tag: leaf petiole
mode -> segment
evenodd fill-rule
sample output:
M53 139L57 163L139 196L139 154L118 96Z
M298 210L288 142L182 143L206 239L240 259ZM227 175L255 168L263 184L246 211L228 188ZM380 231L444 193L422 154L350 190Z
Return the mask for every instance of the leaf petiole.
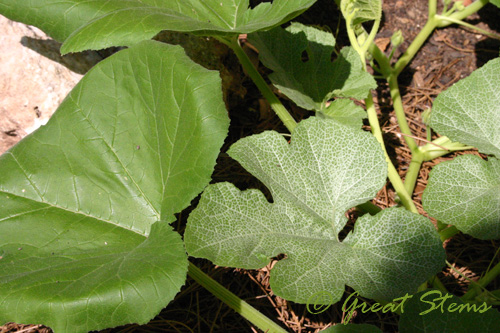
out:
M265 81L242 48L239 42L238 35L230 39L218 38L218 40L225 44L233 50L241 64L262 94L270 104L271 107L286 127L287 127L291 134L297 125L297 123Z
M188 270L188 275L218 298L232 309L248 320L257 327L265 332L271 332L284 333L286 331L273 321L246 302L231 292L214 280L192 263L189 261Z

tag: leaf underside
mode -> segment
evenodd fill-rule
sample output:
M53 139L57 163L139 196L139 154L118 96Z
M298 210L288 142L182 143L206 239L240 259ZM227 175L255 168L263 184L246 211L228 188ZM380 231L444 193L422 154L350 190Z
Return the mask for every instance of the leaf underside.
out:
M474 155L457 156L454 160L443 162L434 167L430 175L428 185L422 198L424 207L429 214L444 223L454 225L461 231L477 238L484 239L500 239L500 160L491 157L487 162Z
M335 47L335 39L331 33L297 23L293 23L286 30L278 27L269 31L254 33L249 36L249 41L259 49L259 57L263 64L274 71L269 77L275 86L284 94L298 105L308 110L325 111L329 100L339 97L362 99L366 98L370 89L376 88L376 82L369 74L363 71L361 62L356 51L349 47L343 48L337 57L332 63L332 57ZM356 106L352 103L346 111L341 107L335 112L331 112L335 105L330 106L330 112L346 119Z
M346 283L368 298L391 299L416 288L425 279L440 269L444 260L444 253L437 234L428 219L400 208L387 209L375 216L366 215L358 219L353 232L341 243L337 236L347 222L344 211L372 198L385 183L387 165L379 144L370 134L330 120L313 117L300 123L294 131L290 144L276 132L267 132L242 139L231 147L228 153L269 188L274 201L270 204L259 190L240 191L230 183L211 184L204 192L198 206L190 215L185 235L185 244L190 255L209 259L217 265L256 269L267 265L271 257L284 253L287 257L275 265L271 274L271 287L278 296L304 304L316 293L328 292L331 298L317 300L318 304L340 300Z
M423 194L423 207L429 214L444 223L455 225L460 231L481 239L496 239L500 237L500 161L496 158L500 157L500 89L498 85L500 81L500 59L494 59L470 75L439 95L436 99L431 113L430 124L439 134L448 136L452 140L477 147L480 152L497 156L485 161L479 157L470 155L457 157L454 161L440 163L431 171L429 182Z
M218 73L206 70L192 62L181 48L154 42L143 42L116 54L94 67L70 93L48 123L0 157L0 322L42 323L57 331L84 332L131 323L145 323L155 315L173 298L185 281L187 269L187 259L181 237L167 224L175 219L173 214L188 206L190 202L208 183L220 148L227 133L228 121L223 101Z
M500 79L500 58L488 61L486 65L475 71L468 77L460 81L447 90L439 94L434 103L430 118L430 126L441 135L445 135L452 140L476 147L482 153L494 155L500 159L500 89L498 83Z

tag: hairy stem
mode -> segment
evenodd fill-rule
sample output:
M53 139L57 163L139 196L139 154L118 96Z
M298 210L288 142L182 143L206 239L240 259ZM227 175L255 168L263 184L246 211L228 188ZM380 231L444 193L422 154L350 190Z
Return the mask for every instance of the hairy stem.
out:
M188 270L189 276L202 286L209 291L232 309L241 315L264 332L273 332L284 333L286 331L270 319L221 285L189 261Z
M297 125L297 123L288 111L274 93L265 81L242 48L237 37L229 41L221 38L219 40L229 46L235 53L241 64L262 94L270 104L271 107L286 127L287 127L291 134Z

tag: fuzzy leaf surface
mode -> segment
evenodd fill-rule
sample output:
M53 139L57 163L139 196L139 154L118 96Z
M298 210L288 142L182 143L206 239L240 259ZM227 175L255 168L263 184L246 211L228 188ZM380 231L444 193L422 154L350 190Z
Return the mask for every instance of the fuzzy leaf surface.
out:
M500 89L498 83L500 79L500 58L488 61L486 65L475 71L468 77L460 81L447 90L439 94L434 103L430 118L430 126L440 134L448 137L453 141L477 147L481 153L492 154L500 159Z
M500 160L492 157L486 162L479 157L471 155L457 156L454 160L440 163L431 171L429 181L423 196L424 209L432 216L444 223L455 225L460 231L481 239L495 239L500 238Z
M358 99L366 98L370 89L376 88L376 83L371 75L363 71L360 59L355 50L349 47L343 48L337 58L332 62L332 55L335 45L335 40L332 34L312 27L308 27L298 23L294 23L286 29L278 27L269 31L259 32L249 35L249 41L259 49L259 57L263 64L274 72L269 76L274 85L284 94L298 105L309 110L321 111L327 108L326 102L335 97L350 97ZM303 52L307 53L307 60L303 59Z
M111 12L96 19L81 27L70 36L61 49L63 53L80 51L88 49L100 49L111 46L120 46L129 45L142 40L151 38L163 30L169 30L187 32L192 32L203 35L218 36L234 36L245 33L249 33L277 26L294 18L310 7L317 0L276 0L262 3L252 9L249 6L249 0L177 0L170 1L137 0L128 0L142 4Z
M261 192L256 190L241 191L228 182L210 185L204 192L198 206L190 215L185 235L185 244L190 255L209 259L218 265L255 269L268 265L270 258L284 253L287 257L276 264L271 273L271 287L279 296L304 304L317 293L328 292L332 297L317 300L318 304L338 301L344 292L345 284L351 286L364 296L372 298L391 299L410 290L415 290L421 282L440 269L444 260L444 253L437 234L428 219L400 208L387 209L374 216L365 215L357 220L354 232L340 243L338 236L346 223L345 210L373 198L386 181L387 165L379 144L371 134L330 120L313 117L300 123L294 131L290 144L278 133L270 131L242 139L230 147L229 154L267 186L272 195L273 203L269 203Z
M423 332L425 333L442 332L446 333L465 332L496 332L500 326L500 313L494 309L490 309L486 311L486 307L479 304L470 304L466 305L457 297L453 295L443 295L439 290L427 290L413 295L405 305L404 310L400 317L399 326L400 332L419 333ZM452 306L451 310L448 309Z
M382 15L382 0L342 0L340 5L343 16L346 17L349 15L353 14L352 24L354 25L369 21L378 20Z
M227 132L228 120L222 97L219 74L196 65L185 55L182 48L148 41L119 52L95 66L70 93L48 123L0 157L0 322L42 323L59 332L85 332L131 323L145 323L157 314L173 298L185 281L188 261L181 238L168 224L208 183L220 148Z

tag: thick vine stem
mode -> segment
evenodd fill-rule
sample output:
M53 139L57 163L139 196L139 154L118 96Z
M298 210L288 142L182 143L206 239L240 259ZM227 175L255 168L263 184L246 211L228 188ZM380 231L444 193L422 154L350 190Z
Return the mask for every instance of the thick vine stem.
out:
M388 167L388 177L397 193L404 207L410 211L418 214L418 210L412 200L411 195L407 192L403 183L397 171L389 157L387 153L383 139L382 133L376 112L375 107L373 103L373 97L371 91L365 101L368 117L369 122L371 127L372 133L379 142L384 152Z
M404 139L413 155L416 154L419 148L416 142L413 138L413 135L409 126L407 120L401 96L398 82L397 75L393 74L387 78L389 85L391 97L393 102L393 106L398 123L399 127L401 131L404 135Z
M242 48L240 44L237 36L229 40L221 38L219 40L230 47L234 51L242 66L263 95L270 104L271 107L275 112L291 134L297 125L297 123L268 85L253 64Z
M409 168L405 176L404 184L407 192L410 194L413 194L421 167L424 160L424 154L418 149L413 152Z
M270 319L221 285L189 261L188 270L189 276L231 308L264 332L269 332L286 333L286 331Z
M422 29L404 53L398 60L394 66L393 70L393 74L397 77L402 71L409 63L414 57L432 33L437 26L440 21L436 19L436 15L431 15L428 19L426 23Z

